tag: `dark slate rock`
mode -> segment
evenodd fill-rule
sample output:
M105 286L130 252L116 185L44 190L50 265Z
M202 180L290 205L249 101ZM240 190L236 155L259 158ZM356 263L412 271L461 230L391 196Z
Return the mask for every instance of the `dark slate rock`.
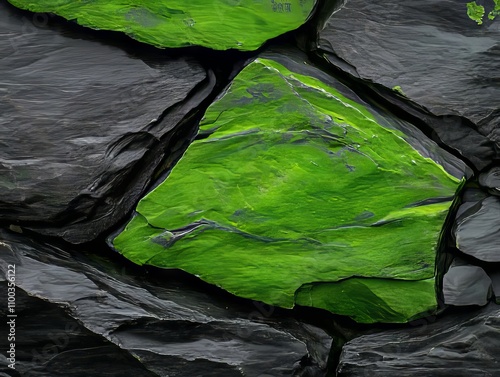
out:
M359 337L349 342L344 346L337 371L339 377L359 377L363 376L378 377L444 377L497 376L500 369L498 354L500 347L500 306L493 304L480 310L462 312L440 318L431 318L425 322L421 321L412 328L385 331Z
M36 14L32 19L1 1L0 15L0 88L0 220L21 224L27 224L43 233L60 236L74 243L89 241L114 224L127 213L143 191L163 158L173 130L184 117L204 100L211 91L213 83L200 65L182 58L172 58L148 50L133 55L116 46L92 40L83 31L59 25L55 27L38 27ZM199 84L197 95L189 95Z
M94 255L38 244L26 238L0 231L0 278L2 289L6 286L5 278L8 264L15 264L17 291L16 314L23 318L17 329L19 350L17 370L21 373L35 368L37 372L32 376L60 376L65 367L69 376L92 375L93 368L107 361L121 364L108 375L160 376L274 376L300 374L307 368L314 374L301 374L305 376L325 376L328 354L332 339L324 331L289 318L273 317L274 308L256 304L247 306L212 296L176 282L158 282L104 260ZM52 350L53 354L44 355L44 346L54 344L53 335L64 343ZM39 364L30 354L41 351L43 363ZM102 355L109 351L109 358Z
M454 233L456 241L456 247L463 252L480 260L488 262L500 262L500 198L493 196L486 198L464 211L457 219L454 228Z
M7 367L9 363L3 351L0 357L0 376L12 376L35 377L49 376L53 377L80 376L89 376L89 365L101 375L112 377L134 376L139 377L154 377L158 375L149 371L127 351L112 343L100 336L91 332L76 320L67 315L62 307L46 302L40 298L29 296L25 291L18 289L16 293L16 308L18 317L16 319L16 338L15 342L16 356L15 371ZM3 280L0 284L0 294L2 298L7 296L7 282ZM0 307L0 314L4 319L7 315L6 306ZM7 326L3 320L0 326L2 334L6 334Z
M325 28L320 34L319 53L333 65L352 76L374 83L374 88L391 102L432 126L440 139L460 152L482 170L493 159L500 157L500 103L494 99L500 98L500 83L495 77L500 70L500 18L485 21L481 27L467 17L466 0L427 0L416 3L393 0L370 2L359 0L351 0L331 17ZM436 119L426 115L426 111L441 118Z
M474 265L466 264L460 261L452 263L449 269L443 277L443 289L444 303L448 305L462 306L475 305L487 305L491 292L491 288L492 282L490 278L482 268Z
M492 287L495 300L497 304L500 304L500 271L495 271L488 274L492 282Z
M463 213L474 213L479 207L479 202L484 199L490 196L488 193L481 189L473 187L467 187L462 190L462 204L460 204L455 215L455 220L463 219Z
M471 202L476 203L483 199L484 199L489 196L486 192L480 189L476 188L470 188L468 187L463 190L462 195L463 202Z
M477 202L464 202L464 203L460 205L457 211L456 216L457 219L462 216L462 214L466 212L468 210L476 206Z
M500 195L500 167L494 167L487 171L482 173L479 177L479 181L480 185L489 189L489 192L495 195Z

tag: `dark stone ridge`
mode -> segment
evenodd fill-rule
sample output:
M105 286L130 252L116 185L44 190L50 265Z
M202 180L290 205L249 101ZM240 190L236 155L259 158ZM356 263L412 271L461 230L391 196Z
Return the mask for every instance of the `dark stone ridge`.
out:
M479 305L483 306L487 304L491 293L492 281L485 271L480 267L466 263L456 258L443 278L443 289L444 303L448 305L462 306L473 305Z
M462 215L464 213L469 209L475 206L479 202L484 199L490 196L483 190L479 188L473 187L466 187L462 192L462 203L459 207L455 215L455 225L458 220Z
M120 48L92 40L84 32L35 27L27 17L4 2L0 2L0 76L2 80L0 91L0 217L1 221L30 225L42 233L58 236L75 243L91 240L122 218L130 209L148 184L165 154L172 131L190 111L198 107L211 91L213 84L201 66L185 59L163 56L132 56ZM197 87L197 94L190 94Z
M479 177L479 182L481 186L488 188L490 193L496 195L500 195L500 167L494 167L487 171L482 173Z
M446 377L497 376L500 369L498 354L500 347L500 307L494 304L480 310L451 314L439 319L433 323L420 321L416 327L381 332L359 337L349 342L344 346L337 371L339 377L363 376L378 377Z
M150 281L142 275L135 276L125 268L121 270L109 262L85 254L36 243L26 238L0 231L0 285L5 291L7 266L15 263L18 300L16 310L19 316L19 324L17 328L19 352L16 368L20 374L35 370L34 376L81 376L80 370L90 371L88 362L119 362L115 372L111 371L109 376L197 376L261 376L299 375L324 376L331 339L324 331L289 318L273 318L272 309L257 306L244 310L235 303L176 285ZM0 314L5 318L6 305L2 305ZM71 365L71 369L62 374L66 365ZM306 369L311 373L300 375ZM42 354L37 359L32 354ZM0 365L4 365L6 360L0 360Z
M388 0L373 2L361 0L350 0L346 5L333 15L320 35L318 53L335 66L352 76L373 83L375 89L394 105L401 107L410 114L429 124L443 142L459 151L479 169L485 168L492 160L500 158L500 104L496 99L500 98L500 83L496 74L500 71L500 19L487 20L480 26L467 16L466 0L455 1L425 0L417 3Z
M90 376L91 371L99 371L101 376L112 377L132 376L137 377L157 377L158 375L149 371L135 358L130 353L89 330L77 321L66 314L63 308L36 297L32 297L19 288L16 293L16 306L17 310L16 327L16 371L9 368L7 359L4 351L0 356L0 376L45 377L75 377ZM0 297L7 297L7 282L3 281L0 284ZM1 334L7 334L8 327L3 320L0 326ZM5 319L7 314L3 306L0 310L0 314Z
M492 282L492 286L493 292L495 298L495 302L500 305L500 271L495 271L491 273L490 272L489 276Z
M489 195L483 190L479 188L472 188L468 187L462 191L462 197L464 204L468 202L474 204L478 202L483 199L487 198Z
M459 250L480 260L488 262L500 262L500 197L490 196L474 204L469 202L464 203L454 226L454 234L456 241L456 246Z

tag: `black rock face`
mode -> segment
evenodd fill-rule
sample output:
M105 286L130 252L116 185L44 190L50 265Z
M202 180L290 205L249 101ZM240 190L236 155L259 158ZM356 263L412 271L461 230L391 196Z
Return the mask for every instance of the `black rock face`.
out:
M132 375L139 377L152 377L157 375L148 370L136 359L126 351L87 329L76 320L67 315L63 307L49 303L39 298L31 296L18 288L16 296L16 304L19 311L16 320L18 333L15 344L16 354L16 370L7 367L10 363L3 353L0 357L0 376L9 376L37 377L48 376L57 377L70 376L90 376L89 367L102 375L113 377ZM5 298L7 293L7 283L3 281L0 285L0 294ZM3 322L0 327L3 335L5 326ZM6 314L3 308L0 312L4 318Z
M482 173L479 177L479 181L480 185L488 189L491 194L500 196L500 167L494 167L487 171Z
M456 219L456 223L454 227L454 234L457 248L464 253L482 261L489 262L500 262L500 198L496 196L489 196L484 199L475 203L474 202L464 203L460 216Z
M91 370L111 376L198 376L265 376L298 375L305 370L318 376L325 375L329 350L333 339L322 330L289 318L272 317L272 308L263 308L257 305L246 311L226 300L215 300L209 295L173 285L157 284L143 275L135 276L126 269L101 260L90 259L83 253L39 244L24 237L1 232L0 262L2 297L6 297L6 279L8 265L16 264L17 359L16 369L21 375L46 376L88 376ZM0 313L6 319L6 308L3 304ZM75 370L64 370L64 365L76 366ZM120 363L115 369L111 367L116 362ZM301 359L308 361L301 366Z
M443 277L443 289L444 303L448 305L462 306L473 305L478 305L483 306L487 304L491 294L492 281L485 271L481 267L472 265L461 261L457 257Z
M442 318L433 323L420 323L413 328L387 331L359 337L347 343L344 347L337 371L339 376L408 377L420 377L497 376L500 369L498 358L498 350L500 350L500 310L498 306L491 303L488 307L467 313L455 314Z
M396 0L369 2L361 0L351 0L331 17L324 30L320 32L319 51L329 62L350 75L374 83L375 90L389 101L431 125L441 140L461 153L479 169L485 168L491 160L500 158L500 101L500 85L498 79L500 68L500 19L487 20L481 26L467 17L466 1L458 0L451 1L429 0L414 2L403 2ZM390 90L381 90L382 86Z
M172 133L185 116L202 102L211 91L214 84L200 64L184 59L151 54L133 56L120 48L93 40L82 31L38 27L27 16L1 1L0 6L0 72L0 185L2 192L0 200L0 220L17 224L29 224L40 232L61 237L75 243L92 240L101 232L111 226L128 212L144 190L164 156Z

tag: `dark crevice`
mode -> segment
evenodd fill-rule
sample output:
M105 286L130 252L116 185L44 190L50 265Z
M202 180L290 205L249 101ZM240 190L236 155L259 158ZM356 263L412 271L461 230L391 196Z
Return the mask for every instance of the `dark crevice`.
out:
M411 203L403 208L409 208L423 206L435 204L448 202L453 201L455 197L437 197L435 198L431 198L421 201L415 203Z

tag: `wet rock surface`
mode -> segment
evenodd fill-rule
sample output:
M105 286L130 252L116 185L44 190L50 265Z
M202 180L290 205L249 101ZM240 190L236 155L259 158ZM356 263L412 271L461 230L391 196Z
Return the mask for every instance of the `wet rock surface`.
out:
M443 279L443 287L444 303L448 305L462 306L469 305L476 305L483 306L487 304L491 295L492 281L485 271L480 267L460 262L455 260L450 267Z
M131 375L141 377L152 377L158 375L149 371L136 359L127 352L102 337L90 331L65 312L64 308L56 304L49 303L39 298L28 295L25 291L17 289L16 302L18 310L17 324L16 353L17 362L15 371L8 367L10 363L3 353L0 357L0 376L40 377L86 376L90 375L89 366L102 375L115 377ZM4 297L7 293L7 283L3 280L0 284L0 292ZM2 333L6 333L7 327L2 323L1 327ZM5 317L5 311L2 307L0 314Z
M476 203L466 203L461 214L456 221L455 230L456 247L464 253L485 262L500 262L500 198L495 196L489 196Z
M412 377L420 377L485 376L492 377L497 375L500 368L500 363L498 359L498 351L500 347L500 308L493 303L488 306L479 310L469 310L453 314L449 314L438 319L431 318L432 322L418 322L414 328L387 331L359 337L349 342L344 346L337 372L337 376Z
M500 302L500 271L495 271L491 273L490 272L489 276L492 282L493 296L494 294L495 301L498 305Z
M488 189L491 194L496 195L500 195L500 167L494 167L484 172L479 176L479 184L484 187Z
M492 159L499 159L500 135L499 121L500 111L499 103L493 99L500 97L500 86L495 78L500 68L500 19L487 20L480 26L467 16L466 1L449 1L427 0L416 3L391 0L368 2L361 0L350 0L333 15L320 33L318 53L326 58L333 65L353 76L382 86L390 90L377 90L390 102L425 121L432 126L439 137L449 146L459 151L480 169L485 168ZM428 120L423 109L441 118ZM407 99L416 106L404 102L403 98Z
M4 347L0 353L0 375L11 376L197 376L334 376L338 360L338 376L498 376L500 368L498 364L500 317L498 306L476 307L500 296L499 264L496 260L499 140L498 71L499 17L488 19L495 2L479 0L486 13L473 15L482 25L469 18L465 1L424 1L417 4L386 0L368 3L355 0L323 2L326 9L338 8L316 43L313 31L330 13L317 14L308 27L272 42L262 57L286 65L297 74L313 76L329 85L340 81L366 103L393 115L383 123L420 154L456 177L462 177L466 161L477 172L461 195L462 203L449 217L455 228L446 225L446 258L455 259L444 285L447 300L461 306L401 327L364 327L322 311L301 307L292 312L237 298L178 272L139 268L110 253L103 239L117 229L149 187L159 184L191 142L202 112L238 72L242 61L255 56L234 51L218 56L202 48L155 50L125 37L142 38L138 30L151 27L152 17L145 9L132 9L124 19L136 24L122 33L97 32L51 14L23 12L0 0L0 227L26 233L20 236L0 229L0 296L6 304L9 264L16 264L16 358L16 370L10 369ZM270 37L254 31L248 22L212 23L218 34L202 40L189 33L201 23L170 8L165 11L179 22L175 31L189 38L172 42L242 50L256 48L266 40L303 23L308 16L284 11L310 1L251 1L282 21L272 25ZM297 59L296 51L284 42L297 37L318 48L308 54L311 59ZM246 100L269 101L267 88L252 88L250 81ZM306 99L313 90L295 77L284 80ZM222 1L232 14L250 14L241 1ZM7 305L0 305L0 334L7 334ZM302 311L330 333L304 322L296 313ZM226 76L213 75L210 67L224 66L233 74ZM369 221L374 212L358 211L357 222ZM228 12L211 12L207 17L230 20ZM250 38L243 41L229 28L234 27ZM92 6L95 2L72 2L76 6ZM373 296L368 296L365 305L372 310ZM77 248L60 240L86 244ZM261 113L255 124L268 121ZM103 12L98 18L114 22ZM444 147L456 157L441 153ZM268 19L258 27L269 28ZM293 108L310 106L304 101ZM409 121L420 128L405 127ZM286 274L297 273L293 265ZM47 6L40 1L29 6ZM348 339L342 354L339 347ZM169 203L177 199L167 195Z
M22 236L14 235L1 231L0 260L2 292L7 293L7 266L15 263L17 292L16 311L18 315L17 338L17 371L20 375L47 376L81 376L84 362L95 362L95 368L103 363L107 366L98 372L108 375L171 376L201 375L206 376L277 375L298 375L307 367L311 375L324 375L332 339L322 330L311 325L302 324L290 318L272 318L273 309L256 306L246 311L233 303L184 287L169 286L149 280L144 274L135 276L124 267L78 252L40 244ZM76 370L63 370L66 363L78 366ZM6 316L6 307L2 307L2 317ZM115 369L110 367L115 362L119 363Z
M165 155L173 129L208 96L214 83L209 82L206 71L200 64L182 57L176 58L163 57L151 52L135 56L118 47L88 38L83 30L37 28L27 16L2 1L0 6L0 74L2 81L0 88L0 219L5 222L24 224L39 228L40 232L61 237L76 243L92 240L126 214L148 184Z
M499 198L490 194L488 186L484 184L490 172L486 172L478 181L479 184L470 185L464 189L461 195L462 203L457 210L452 230L453 245L455 249L451 251L453 261L443 278L443 291L445 304L460 306L469 305L486 305L492 296L495 300L500 290L499 285L498 258L500 251L500 225L499 221L500 211ZM495 171L494 167L491 171Z

